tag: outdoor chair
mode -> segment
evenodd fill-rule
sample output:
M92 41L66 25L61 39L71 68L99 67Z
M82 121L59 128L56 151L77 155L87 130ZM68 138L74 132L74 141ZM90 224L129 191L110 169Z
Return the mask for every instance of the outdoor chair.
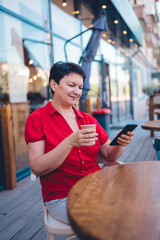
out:
M70 240L76 238L76 236L73 231L70 225L64 223L52 217L49 213L46 207L44 206L43 210L44 212L44 224L47 234L47 240L56 240L56 235L70 235L70 236L65 238L65 240ZM37 176L32 173L31 174L31 181L35 181L37 178Z
M160 160L160 138L154 138L153 141L153 146L156 152L158 160Z

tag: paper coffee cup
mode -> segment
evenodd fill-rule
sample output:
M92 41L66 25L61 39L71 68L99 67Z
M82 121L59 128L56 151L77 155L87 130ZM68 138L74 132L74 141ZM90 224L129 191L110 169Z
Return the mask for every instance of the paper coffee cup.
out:
M80 125L81 129L81 130L86 129L95 129L96 131L96 124L90 124L86 125Z

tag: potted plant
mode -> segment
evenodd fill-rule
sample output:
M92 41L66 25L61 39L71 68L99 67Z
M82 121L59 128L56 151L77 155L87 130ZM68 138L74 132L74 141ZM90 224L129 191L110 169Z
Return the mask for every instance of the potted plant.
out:
M151 96L156 95L154 94L160 91L160 84L151 83L147 85L142 88L143 93L149 96Z

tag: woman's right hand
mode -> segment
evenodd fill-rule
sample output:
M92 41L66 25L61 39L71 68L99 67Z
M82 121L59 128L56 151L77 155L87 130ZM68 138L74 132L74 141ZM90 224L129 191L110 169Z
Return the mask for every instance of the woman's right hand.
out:
M89 146L91 146L95 144L95 142L98 138L97 139L98 133L95 132L95 129L84 129L82 130L78 130L78 131L73 133L70 135L69 135L68 139L69 143L71 146L72 147Z

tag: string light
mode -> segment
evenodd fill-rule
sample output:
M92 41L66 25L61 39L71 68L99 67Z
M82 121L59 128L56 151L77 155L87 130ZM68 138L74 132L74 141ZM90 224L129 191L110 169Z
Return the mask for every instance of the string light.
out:
M113 46L115 43L115 41L112 41Z
M35 74L33 77L33 80L37 80L37 76Z
M33 60L31 59L30 59L28 64L31 65L33 64Z
M124 30L123 33L125 36L127 33L127 31Z
M90 23L89 28L93 28L94 26L95 25L91 24Z
M117 24L118 24L118 20L114 20L114 23Z
M80 13L77 9L77 11L73 11L74 16L75 14L79 14Z
M104 3L102 6L102 9L106 9L107 7Z
M130 37L129 42L133 42L133 39L131 38Z
M63 0L62 5L63 7L67 6L67 4L66 0Z
M113 41L110 39L106 40L110 43Z
M103 32L102 37L106 37L108 35L104 33Z

